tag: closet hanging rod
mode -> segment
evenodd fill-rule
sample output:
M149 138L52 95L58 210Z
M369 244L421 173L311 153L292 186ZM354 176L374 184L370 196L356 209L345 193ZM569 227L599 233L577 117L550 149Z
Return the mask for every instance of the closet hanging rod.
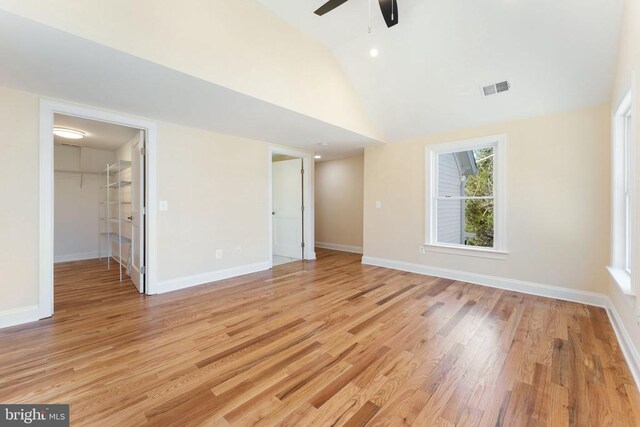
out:
M62 169L55 169L54 172L70 173L87 174L100 175L100 172L90 171L69 170Z

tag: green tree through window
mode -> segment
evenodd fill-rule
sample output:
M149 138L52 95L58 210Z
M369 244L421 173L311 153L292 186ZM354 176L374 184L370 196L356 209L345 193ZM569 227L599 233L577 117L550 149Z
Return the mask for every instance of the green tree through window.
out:
M485 247L494 247L494 207L493 198L489 199L475 199L466 201L465 210L465 231L473 237L468 237L465 243L467 245ZM493 148L483 148L474 150L474 155L477 165L478 171L476 175L469 176L465 188L465 196L471 197L476 196L493 196L493 188L494 184L493 179L494 163Z

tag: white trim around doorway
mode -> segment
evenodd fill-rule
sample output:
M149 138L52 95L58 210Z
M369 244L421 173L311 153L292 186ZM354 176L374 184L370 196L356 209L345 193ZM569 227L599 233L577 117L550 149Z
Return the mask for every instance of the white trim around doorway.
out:
M268 228L268 252L269 256L268 261L269 268L273 268L273 232L272 213L273 209L272 174L272 158L274 154L280 154L302 159L304 171L303 184L303 203L304 207L303 218L304 226L303 233L305 245L303 256L303 260L316 260L315 254L314 219L314 162L313 153L275 146L269 146L268 151L268 209L266 213Z
M146 280L146 294L157 294L157 136L157 126L155 122L127 115L75 104L46 99L41 99L40 104L39 167L40 171L39 188L39 294L38 317L42 319L53 315L54 286L53 270L54 256L54 147L53 137L54 114L58 113L145 130L147 138L146 189L146 251L145 262L147 275Z

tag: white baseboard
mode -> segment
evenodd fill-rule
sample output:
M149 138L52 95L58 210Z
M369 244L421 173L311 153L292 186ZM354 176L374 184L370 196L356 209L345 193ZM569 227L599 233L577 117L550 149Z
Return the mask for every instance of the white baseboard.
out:
M636 385L640 390L640 354L634 344L626 329L622 320L617 311L615 306L611 300L607 296L608 302L607 312L614 331L628 365L636 383Z
M39 320L39 309L38 305L33 305L4 311L0 311L0 328L4 328L21 324L32 322Z
M100 254L97 250L92 252L78 253L74 254L62 255L55 255L54 259L54 263L68 262L92 259L100 258Z
M206 284L222 280L267 270L270 268L269 262L262 262L236 267L189 276L163 281L158 283L156 293L160 294L200 285Z
M605 308L609 306L607 297L603 294L541 284L519 280L446 269L424 265L364 256L362 262L364 264L383 267L420 274L439 277L507 290L539 296L580 303Z
M362 254L364 249L361 247L345 245L332 243L320 242L315 242L315 247L321 248L340 251L353 253Z

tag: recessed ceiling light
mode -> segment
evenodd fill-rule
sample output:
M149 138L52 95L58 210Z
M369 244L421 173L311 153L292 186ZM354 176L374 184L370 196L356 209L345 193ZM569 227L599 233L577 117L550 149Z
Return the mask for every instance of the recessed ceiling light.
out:
M323 157L320 155L315 155L314 158L316 159L320 159Z
M53 134L60 137L70 139L81 139L85 137L86 133L78 130L60 127L53 127Z
M379 52L378 49L374 48L373 47L370 51L370 56L374 58L378 56Z
M317 144L324 147L325 147L329 145L329 143L325 142L321 142Z

